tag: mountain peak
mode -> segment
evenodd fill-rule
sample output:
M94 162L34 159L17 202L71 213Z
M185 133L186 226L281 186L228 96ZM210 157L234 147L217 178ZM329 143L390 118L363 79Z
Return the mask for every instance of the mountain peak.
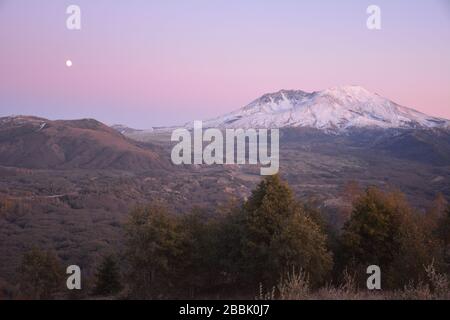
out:
M420 128L449 127L450 122L448 120L432 117L415 110L398 105L390 100L357 85L346 85L326 89L322 91L308 92L300 90L289 90L283 89L273 93L266 93L246 106L232 113L213 119L204 122L204 126L224 128L271 128L294 127L310 127L330 131L340 131L355 127L402 128Z
M363 87L362 86L354 85L344 85L346 86L342 86L332 87L327 89L320 92L321 94L338 95L360 96L371 96L376 95Z

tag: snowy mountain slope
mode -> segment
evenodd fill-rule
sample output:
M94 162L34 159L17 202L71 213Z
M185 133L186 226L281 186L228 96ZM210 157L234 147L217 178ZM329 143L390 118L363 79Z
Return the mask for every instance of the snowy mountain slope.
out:
M234 112L203 122L203 127L234 128L271 128L294 127L308 127L331 131L340 131L350 128L364 128L368 127L389 128L421 128L450 127L450 120L432 117L412 109L401 106L389 100L358 86L344 86L311 93L298 90L282 90L278 92L264 95L243 108ZM191 127L192 122L186 126Z

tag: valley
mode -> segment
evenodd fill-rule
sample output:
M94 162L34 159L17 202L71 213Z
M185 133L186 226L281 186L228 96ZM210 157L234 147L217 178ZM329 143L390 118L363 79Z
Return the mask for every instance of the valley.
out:
M231 201L242 201L261 180L258 166L242 165L196 165L174 166L170 164L170 152L173 145L168 134L157 134L149 143L166 162L161 169L144 170L140 167L120 170L112 168L43 169L0 166L0 254L5 262L1 264L0 275L5 279L12 277L22 254L34 246L54 249L66 263L79 263L89 275L95 260L113 247L119 247L123 236L121 227L132 207L153 202L162 202L181 214L195 207L214 208L225 206ZM360 134L341 136L323 134L314 130L298 129L286 129L281 131L280 150L280 174L291 184L298 198L321 209L332 223L340 225L350 202L346 187L350 182L355 181L362 187L372 185L401 190L416 207L426 209L439 193L450 198L450 163L445 156L449 154L443 149L441 153L433 154L428 151L424 157L429 157L430 161L406 158L404 154L412 154L398 148L383 150L378 146L382 143L379 133L374 132L372 138ZM443 147L450 139L446 133L441 142L433 141ZM392 133L383 138L392 142ZM368 145L367 140L378 142Z
M262 179L259 165L238 164L210 165L203 164L173 165L170 155L177 142L171 142L171 128L137 130L122 126L109 127L94 119L54 121L37 117L19 116L0 118L0 257L0 283L14 283L14 276L23 254L35 246L54 250L65 264L78 264L89 278L93 275L95 262L110 251L120 252L123 244L123 224L132 208L152 203L161 203L181 215L197 207L213 212L230 204L244 201ZM447 120L432 119L424 115L416 122L394 122L401 116L389 113L391 120L381 121L388 126L331 126L319 127L299 125L280 126L280 175L288 181L298 199L319 210L333 228L339 229L348 216L352 197L352 189L378 186L385 190L397 190L405 194L408 201L422 214L438 196L450 199L450 132L446 126ZM258 115L253 118L255 127L264 128L268 123L260 119L276 119L280 113L292 112L304 106L297 104L298 95L291 97L296 103L287 102L285 94L278 99L266 95L257 100ZM216 126L224 131L228 127L227 122L215 121ZM363 108L368 99L365 94L358 108ZM379 109L371 111L369 118L378 113ZM238 122L229 122L231 129ZM269 106L260 107L265 100ZM244 107L242 112L248 112L249 107ZM209 128L214 123L206 121Z

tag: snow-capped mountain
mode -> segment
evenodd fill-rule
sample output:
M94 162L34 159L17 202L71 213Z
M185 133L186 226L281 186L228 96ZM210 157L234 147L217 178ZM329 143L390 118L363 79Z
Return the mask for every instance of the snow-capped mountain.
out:
M367 90L359 86L343 86L310 93L299 90L282 90L275 93L266 94L241 109L222 116L202 122L204 127L231 128L272 128L295 127L310 127L330 131L340 131L350 128L364 128L368 127L389 128L423 128L450 127L450 121L426 115L413 109L401 106L388 99Z

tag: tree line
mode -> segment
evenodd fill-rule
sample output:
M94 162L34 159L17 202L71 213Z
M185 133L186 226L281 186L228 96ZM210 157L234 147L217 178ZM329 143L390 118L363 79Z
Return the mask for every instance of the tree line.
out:
M124 251L105 257L98 266L90 295L117 296L134 299L203 298L254 298L258 292L273 292L273 298L284 296L279 283L285 284L287 279L307 280L308 288L313 290L328 286L339 286L350 275L358 288L364 291L368 265L378 265L381 269L383 290L404 290L409 286L428 283L430 265L435 275L442 276L448 293L447 278L450 272L450 207L442 201L423 214L412 208L400 192L385 192L374 186L354 193L351 213L341 228L329 224L320 211L297 200L290 186L277 175L263 179L247 200L212 209L195 208L187 214L177 214L160 203L134 208L123 227L125 235ZM49 298L56 292L63 276L56 257L50 253L35 250L25 255L19 271L20 282L27 291L39 298Z

